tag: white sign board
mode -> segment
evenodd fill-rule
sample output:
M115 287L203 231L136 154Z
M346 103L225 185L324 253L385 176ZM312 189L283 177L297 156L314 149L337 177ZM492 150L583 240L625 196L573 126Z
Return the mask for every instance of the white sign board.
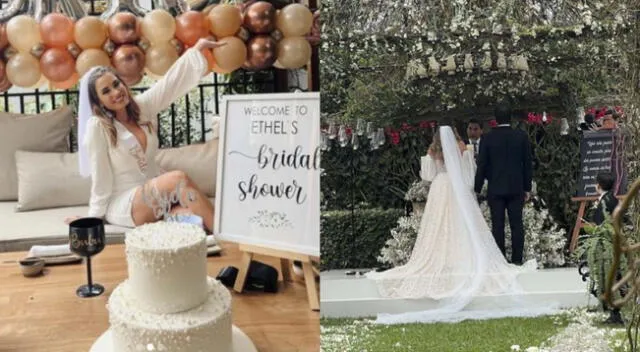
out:
M217 177L215 232L218 238L239 243L255 245L315 256L319 256L320 214L320 93L284 93L279 94L233 95L223 97L220 126L220 135Z

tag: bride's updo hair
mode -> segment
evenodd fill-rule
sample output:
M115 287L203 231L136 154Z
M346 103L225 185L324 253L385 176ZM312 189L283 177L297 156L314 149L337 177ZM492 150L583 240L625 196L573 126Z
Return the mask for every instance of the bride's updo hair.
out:
M443 160L443 153L441 140L440 133L440 129L438 129L435 134L433 138L432 142L428 149L428 155L435 159ZM459 142L463 142L459 134L455 128L451 126L456 139Z

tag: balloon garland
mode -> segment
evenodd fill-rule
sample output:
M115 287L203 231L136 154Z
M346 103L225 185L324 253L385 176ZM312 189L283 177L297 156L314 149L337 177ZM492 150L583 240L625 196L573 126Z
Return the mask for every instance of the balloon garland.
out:
M62 13L48 13L39 22L31 16L24 14L14 16L0 26L0 50L3 54L0 60L0 92L4 92L13 86L24 87L37 87L47 82L59 89L67 89L75 85L81 76L94 66L113 66L127 84L134 85L140 82L145 74L155 79L162 77L183 52L194 45L200 38L211 37L228 44L212 50L203 50L211 71L223 74L230 73L241 68L254 71L275 67L283 69L296 69L306 65L311 56L311 45L317 45L317 18L306 6L296 3L290 4L279 10L267 1L251 2L242 5L220 4L198 11L172 11L176 16L164 9L157 9L138 16L129 11L115 12L105 20L95 16L84 16L76 20Z

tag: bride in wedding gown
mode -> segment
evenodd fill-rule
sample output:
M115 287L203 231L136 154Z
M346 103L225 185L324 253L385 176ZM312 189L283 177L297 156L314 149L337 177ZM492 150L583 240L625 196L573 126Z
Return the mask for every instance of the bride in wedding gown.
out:
M553 309L549 305L541 306L524 300L516 277L524 271L532 271L536 269L535 259L519 267L508 263L497 246L478 204L472 189L476 166L472 152L467 150L451 127L442 125L436 135L427 155L421 159L421 179L432 181L416 241L408 264L382 272L370 272L366 276L375 281L382 296L386 298L417 299L427 297L438 301L438 307L431 310L398 314L380 314L376 322L385 324L421 322L452 322L468 319L482 319L509 316L531 316L552 313ZM490 296L504 295L499 304L487 310L462 310L477 296Z

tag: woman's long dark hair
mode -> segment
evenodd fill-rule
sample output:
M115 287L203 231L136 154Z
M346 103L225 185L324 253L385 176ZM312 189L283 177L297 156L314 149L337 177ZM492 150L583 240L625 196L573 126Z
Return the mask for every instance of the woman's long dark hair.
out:
M135 121L138 125L147 127L151 133L153 132L152 123L147 121L141 121L140 116L140 110L139 106L134 99L130 89L113 68L104 66L100 66L92 72L88 82L88 89L89 99L94 115L98 117L106 131L112 145L113 146L117 146L117 131L114 124L115 112L109 110L101 104L96 88L96 81L107 73L113 74L127 89L129 96L129 102L126 108L127 116L130 122Z

